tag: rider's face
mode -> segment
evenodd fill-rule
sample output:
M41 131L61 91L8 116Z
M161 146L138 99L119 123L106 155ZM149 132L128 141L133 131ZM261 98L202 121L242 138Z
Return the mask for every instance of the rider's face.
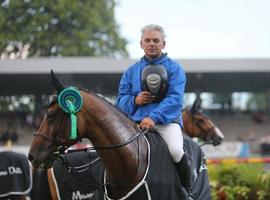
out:
M163 50L165 46L165 42L161 35L159 31L153 30L149 31L145 31L140 42L141 48L144 49L145 55L147 58L152 59L153 59L160 56L162 53L162 48Z

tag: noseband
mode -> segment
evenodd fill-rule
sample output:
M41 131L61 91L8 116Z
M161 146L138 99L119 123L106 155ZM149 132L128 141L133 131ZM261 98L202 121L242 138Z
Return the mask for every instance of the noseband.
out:
M46 140L50 142L50 144L51 144L56 147L57 147L57 151L54 152L55 155L64 154L65 150L69 148L68 147L64 145L63 145L65 141L62 137L62 139L61 142L58 142L54 140L54 138L48 136L37 132L33 135L36 136L37 136L41 137Z

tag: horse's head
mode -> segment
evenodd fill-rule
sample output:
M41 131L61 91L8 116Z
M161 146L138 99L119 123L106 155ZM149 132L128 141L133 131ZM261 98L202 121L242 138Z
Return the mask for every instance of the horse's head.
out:
M224 135L223 134L220 130L207 116L203 114L200 108L201 104L201 100L197 98L190 109L184 109L183 114L184 132L193 138L193 137L197 137L205 141L206 142L210 142L215 146L221 144L222 140L224 139Z
M52 101L49 105L47 111L39 128L32 142L28 156L34 167L50 168L53 162L56 158L58 153L59 153L75 143L80 140L85 130L85 122L83 116L84 109L83 106L83 99L80 93L80 91L72 88L65 88L56 78L51 71L52 82L54 86L57 91L57 95Z

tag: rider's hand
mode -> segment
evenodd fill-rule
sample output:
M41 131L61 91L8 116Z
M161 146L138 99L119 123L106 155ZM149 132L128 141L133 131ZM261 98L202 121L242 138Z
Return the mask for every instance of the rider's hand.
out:
M140 128L143 129L149 129L154 128L155 124L155 123L151 118L147 117L143 119L139 125Z
M135 99L135 104L138 105L142 105L150 103L154 100L154 97L150 92L146 91L142 91Z

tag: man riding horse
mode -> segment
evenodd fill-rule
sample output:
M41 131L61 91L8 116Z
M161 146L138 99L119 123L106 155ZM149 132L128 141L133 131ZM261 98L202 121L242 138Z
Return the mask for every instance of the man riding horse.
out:
M181 128L183 125L181 113L183 102L184 91L186 80L185 72L180 65L168 57L167 54L162 53L162 51L165 47L165 35L162 27L153 24L145 26L142 30L142 32L140 44L145 54L140 60L128 68L128 70L124 73L120 82L117 101L117 106L133 120L139 123L139 127L143 129L148 129L155 128L166 143L172 158L174 160L182 185L186 190L190 199L193 199L191 183L191 168L189 160L183 148L183 140Z

